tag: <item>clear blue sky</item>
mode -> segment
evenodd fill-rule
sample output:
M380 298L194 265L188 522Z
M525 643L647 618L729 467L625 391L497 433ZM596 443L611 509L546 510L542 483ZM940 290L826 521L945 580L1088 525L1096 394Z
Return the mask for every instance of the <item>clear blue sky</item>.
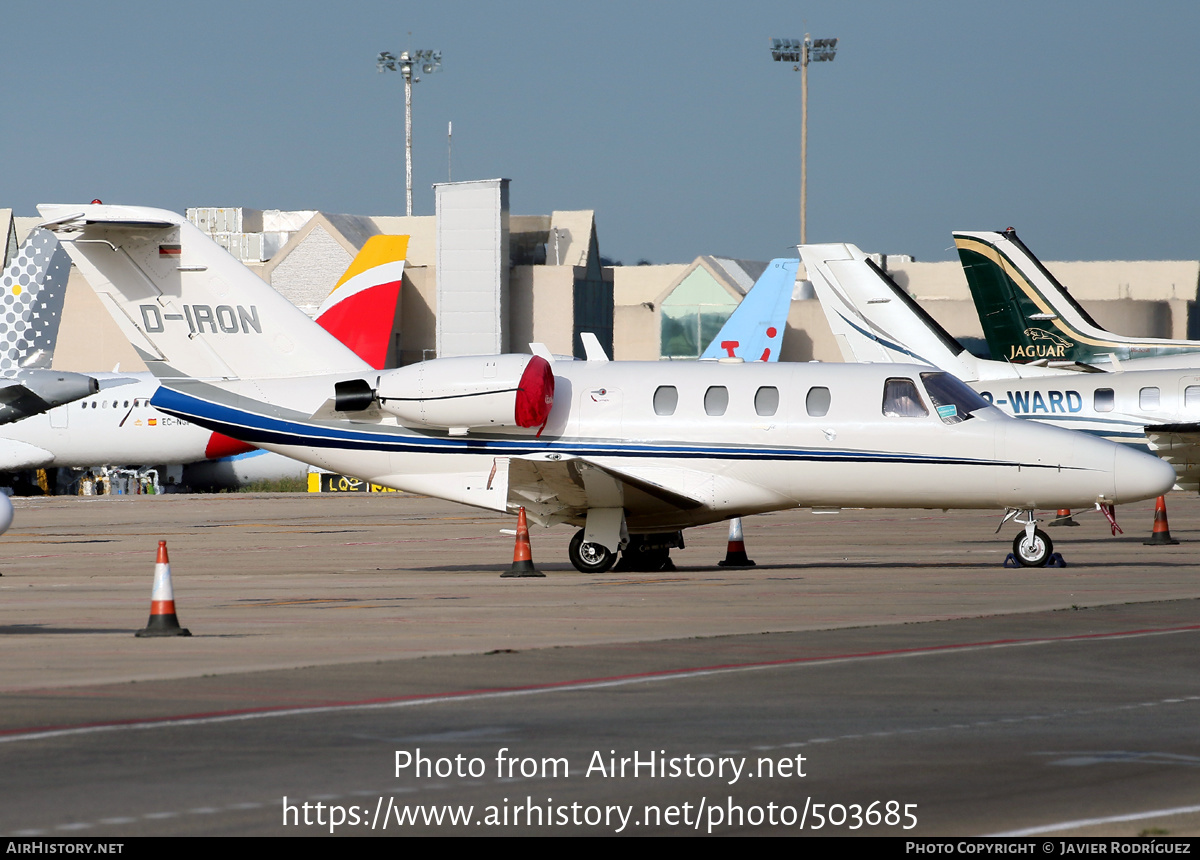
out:
M138 2L13 2L3 6L0 70L5 118L0 144L0 205L31 216L37 203L91 200L182 208L202 205L404 214L403 89L399 74L374 72L377 52L430 47L444 51L444 69L415 86L415 203L417 215L433 212L432 183L447 178L446 122L454 121L453 178L509 177L513 214L595 208L602 253L624 261L684 262L702 253L761 259L788 254L798 235L800 75L768 57L771 36L837 36L841 40L836 61L810 67L809 240L854 242L869 251L913 254L920 260L952 259L950 231L1014 226L1043 259L1194 259L1200 257L1197 125L1200 120L1200 4L1185 2L774 2L407 2Z

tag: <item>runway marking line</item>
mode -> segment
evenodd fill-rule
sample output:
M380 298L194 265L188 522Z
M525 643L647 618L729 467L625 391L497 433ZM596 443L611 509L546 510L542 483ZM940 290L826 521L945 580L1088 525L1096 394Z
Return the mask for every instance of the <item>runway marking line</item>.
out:
M996 838L1029 836L1050 833L1070 829L1114 823L1128 822L1200 812L1200 805L1147 811L1143 812L1088 819L1083 819L993 834L989 835Z
M276 717L313 715L361 710L375 710L606 688L780 668L818 666L877 659L889 659L1074 642L1148 637L1200 631L1200 624L1175 627L1022 639L1007 639L866 652L820 657L806 657L746 663L723 664L589 679L580 679L510 688L493 688L338 702L309 706L270 706L145 719L135 719L90 723L71 726L48 726L0 730L0 744L99 733L214 724Z

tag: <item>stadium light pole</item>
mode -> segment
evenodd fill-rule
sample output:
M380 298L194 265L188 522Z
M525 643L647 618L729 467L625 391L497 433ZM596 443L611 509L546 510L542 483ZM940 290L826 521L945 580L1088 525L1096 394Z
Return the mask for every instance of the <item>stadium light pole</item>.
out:
M380 52L377 58L377 72L382 74L387 71L400 71L403 77L405 88L405 148L406 170L406 214L410 217L413 213L412 180L412 85L422 80L413 74L414 65L420 65L422 73L431 74L441 69L441 51L429 50L403 51L398 58L390 52Z
M800 220L800 244L806 244L807 159L807 106L808 94L807 69L810 62L832 61L835 57L838 39L832 38L813 39L806 33L803 40L789 39L772 39L771 52L773 61L793 63L793 71L801 71L802 102L801 165Z

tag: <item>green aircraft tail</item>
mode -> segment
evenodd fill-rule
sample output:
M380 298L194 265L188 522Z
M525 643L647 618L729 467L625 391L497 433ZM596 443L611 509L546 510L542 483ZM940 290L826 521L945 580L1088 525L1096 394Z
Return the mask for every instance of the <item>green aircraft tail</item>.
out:
M954 238L972 296L993 358L1017 362L1091 362L1099 355L1113 353L1115 344L1086 333L1088 329L1098 333L1103 331L1010 229L997 232L954 232ZM1050 291L1054 291L1058 306L1051 300Z

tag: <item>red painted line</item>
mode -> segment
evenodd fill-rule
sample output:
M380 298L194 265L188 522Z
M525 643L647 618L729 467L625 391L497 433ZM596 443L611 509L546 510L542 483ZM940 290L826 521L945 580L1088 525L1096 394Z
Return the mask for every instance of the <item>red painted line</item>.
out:
M0 730L0 743L58 735L90 733L100 731L149 728L274 716L302 715L339 710L367 709L410 704L434 703L483 697L501 697L700 676L710 674L759 670L792 666L820 665L857 660L929 655L991 648L1128 638L1200 631L1200 624L1166 628L1147 628L1123 631L1022 639L1013 638L964 643L752 662L717 664L708 666L560 681L544 684L486 688L394 697L331 701L302 706L272 706L204 712L174 716Z

